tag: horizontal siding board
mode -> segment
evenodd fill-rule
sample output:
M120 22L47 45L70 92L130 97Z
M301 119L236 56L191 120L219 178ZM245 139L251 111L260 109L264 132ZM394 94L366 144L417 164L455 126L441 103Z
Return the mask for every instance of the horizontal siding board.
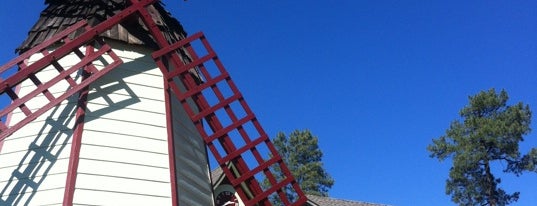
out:
M26 177L14 178L0 181L0 187L4 188L3 192L3 196L7 196L18 195L26 193L33 193L39 190L47 190L64 187L67 174L66 171L62 173L53 173L45 175L41 175L34 177L28 178L30 177ZM23 190L18 188L27 188Z
M147 56L140 58L134 59L122 54L123 53L119 53L118 55L122 60L125 64L121 66L120 67L120 68L131 71L136 72L140 74L146 75L161 76L162 78L162 73L161 71L156 65L151 56Z
M129 135L133 136L152 137L160 137L166 135L166 131L164 126L152 125L149 123L143 123L130 121L107 119L102 118L97 121L90 121L85 124L85 128L90 130L106 132Z
M124 63L118 67L122 70L130 71L135 72L142 75L147 75L162 76L162 72L158 68L150 55L143 56L139 57L131 57L128 55L136 52L122 51L114 50L116 54ZM94 62L94 64L99 66L103 66L102 62Z
M213 205L212 196L212 187L210 182L208 162L205 144L191 121L189 120L187 115L181 104L177 103L175 98L172 98L172 113L174 124L173 123L174 142L176 162L177 168L176 172L180 205Z
M119 147L127 149L136 150L141 150L156 153L162 153L167 155L167 145L166 136L157 137L153 138L149 138L137 136L132 136L110 133L105 133L96 131L86 130L85 129L83 142L86 144L95 145L106 145L112 147Z
M15 136L11 136L6 139L3 146L2 151L3 154L9 154L14 152L25 151L31 149L38 149L46 151L50 153L58 153L60 148L56 148L62 145L64 146L71 141L72 130L64 127L56 126L50 126L50 124L37 126L33 125L28 125L29 127L33 127L41 130L24 130L18 133L19 135ZM1 155L0 159L2 159Z
M6 181L10 179L14 171L19 171L21 174L25 169L30 168L44 168L43 171L35 171L35 175L36 177L46 172L46 174L55 174L67 172L67 168L69 159L64 157L57 159L53 162L44 159L34 160L28 160L24 162L20 163L20 161L9 164L2 165L0 168L0 181ZM44 163L46 163L46 166L53 166L51 167L43 167Z
M111 191L101 190L94 190L82 188L75 189L75 194L73 204L76 205L116 205L120 206L141 205L158 205L160 206L171 205L171 198L164 196L154 196L144 195L133 193L123 193Z
M168 159L168 155L165 153L160 152L160 153L144 151L145 150L136 150L128 149L120 147L113 147L106 145L99 145L83 144L80 154L80 158L88 158L92 159L109 161L126 163L135 164L145 165L155 167L169 167Z
M163 79L161 76L151 75L144 75L142 74L138 75L134 75L134 72L125 72L127 71L120 68L113 70L110 74L104 76L94 83L93 87L102 87L100 86L113 83L118 82L122 83L123 82L127 84L133 84L144 85L148 87L161 88L163 87L163 82L162 84Z
M69 156L70 144L66 141L61 142L54 142L49 145L40 145L32 144L25 148L27 149L12 146L7 148L13 151L8 151L4 152L0 159L2 162L2 167L7 165L11 165L21 163L26 159L33 156L40 155L44 158L53 159L63 158Z
M79 174L77 178L77 188L81 188L95 190L101 190L117 192L122 193L128 193L144 195L149 196L157 196L170 197L170 185L169 181L153 181L142 179L138 179L126 178L111 176L96 175L84 174Z
M86 113L86 118L89 120L86 120L90 122L96 119L107 119L119 121L131 122L135 124L146 125L161 126L166 125L165 114L160 113L147 112L142 110L122 109L115 109L100 105L93 104L88 107L90 111Z
M10 196L2 197L3 201L8 200L4 205L54 205L61 204L63 201L64 188L56 188L54 189L41 190L34 193L25 193L21 195L19 194L14 195ZM14 199L17 201L10 201Z
M14 137L21 136L37 135L46 132L54 131L59 130L63 131L72 130L74 123L74 115L68 114L58 114L57 118L53 116L49 119L50 115L45 114L40 116L39 118L25 125L23 129L18 130L11 135L6 138L6 139ZM24 117L17 115L13 115L10 122L10 126L18 123L23 120Z
M158 114L165 115L165 110L161 107L165 103L159 100L148 99L132 100L126 95L111 94L107 96L120 96L118 97L110 97L116 99L118 99L122 102L116 102L112 104L108 102L103 98L98 98L91 101L93 102L89 102L87 106L88 110L87 112L96 112L97 110L101 110L106 108L109 110L116 110L120 109L131 110L135 110L149 112Z
M126 178L143 179L155 181L169 181L169 172L168 167L157 167L145 165L138 164L134 164L119 162L115 162L99 160L83 158L80 158L80 160L78 172L81 173L98 175L121 176Z
M89 97L90 102L103 103L110 103L102 100L106 100L104 97L112 99L117 98L121 101L123 101L126 99L134 99L138 102L142 102L144 100L148 100L159 101L163 102L164 93L162 88L154 87L150 87L145 85L133 84L129 84L127 88L124 82L120 84L117 83L97 88L91 88ZM95 91L104 92L104 94L95 94ZM159 107L163 107L164 103L160 103Z
M12 135L5 139L3 148L2 149L2 153L10 153L16 151L27 150L34 147L54 146L55 145L64 144L70 141L72 133L72 124L74 123L69 122L66 126L65 123L50 119L38 121L27 124L23 129L16 132Z
M182 153L187 153L193 156L195 156L201 158L206 157L205 150L205 144L201 137L197 134L192 132L192 130L188 129L187 129L182 125L175 124L173 128L176 134L174 138L175 138L175 147L180 148Z
M179 189L180 199L180 205L209 205L207 206L213 205L212 196L212 190L208 190L206 187L202 187L195 185L190 181L186 181L187 177L180 176L178 184L181 186L177 189Z

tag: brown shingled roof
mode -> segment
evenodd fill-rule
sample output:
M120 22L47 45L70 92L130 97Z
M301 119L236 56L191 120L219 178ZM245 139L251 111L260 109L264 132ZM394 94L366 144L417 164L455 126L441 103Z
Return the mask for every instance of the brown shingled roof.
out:
M328 197L324 197L315 195L310 195L306 194L308 201L306 205L307 206L389 206L387 205L371 203L356 201L346 200ZM211 175L213 187L216 187L219 182L218 181L223 175L222 169L218 166L217 168L211 171Z
M217 168L211 171L211 177L212 185L214 186L219 183L219 179L223 176L223 171L221 167L217 167Z
M41 12L40 17L36 23L31 29L28 34L28 38L15 51L21 53L37 45L59 32L79 21L84 20L88 21L89 25L94 26L112 16L125 8L130 4L128 0L46 0L47 8ZM139 18L131 18L122 22L101 35L101 36L133 44L140 44L155 47L155 42ZM162 31L170 42L174 42L184 38L186 33L180 23L165 10L160 1L152 6L148 7L149 12Z
M361 202L348 200L336 199L337 198L324 197L313 195L307 195L308 203L309 205L316 206L367 206L388 206L386 205L377 204L371 203Z

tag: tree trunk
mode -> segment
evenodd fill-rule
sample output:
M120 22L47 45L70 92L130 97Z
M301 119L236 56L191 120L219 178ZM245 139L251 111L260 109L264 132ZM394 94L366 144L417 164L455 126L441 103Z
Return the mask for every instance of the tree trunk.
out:
M487 187L487 191L488 201L490 206L496 206L497 202L497 198L495 194L495 185L494 178L490 170L490 164L488 160L485 160L485 168Z

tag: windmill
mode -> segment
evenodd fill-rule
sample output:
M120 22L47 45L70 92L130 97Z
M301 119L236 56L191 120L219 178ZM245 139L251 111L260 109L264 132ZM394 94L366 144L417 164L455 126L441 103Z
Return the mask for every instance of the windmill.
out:
M271 205L270 199L276 198L286 205L304 205L306 198L216 54L202 32L187 37L180 24L168 14L158 0L46 0L47 6L36 26L45 25L46 29L33 28L28 38L18 50L20 55L0 67L0 94L12 101L0 110L0 205L214 205L208 170L207 149L211 152L241 200L246 205ZM296 193L297 199L288 198L284 192L290 189ZM272 174L282 170L286 178L278 179ZM266 178L271 186L263 188L259 182Z

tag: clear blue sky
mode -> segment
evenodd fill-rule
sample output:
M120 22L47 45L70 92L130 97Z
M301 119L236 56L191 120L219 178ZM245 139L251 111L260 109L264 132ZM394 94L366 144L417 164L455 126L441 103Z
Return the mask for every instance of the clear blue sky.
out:
M357 1L353 0L331 1L250 1L166 0L167 7L183 24L190 33L201 31L205 33L267 132L273 137L279 131L289 132L295 129L310 129L319 139L326 169L337 180L330 193L331 197L404 206L453 205L443 191L451 161L442 162L429 158L425 147L435 138L443 134L451 122L458 117L458 112L467 102L468 96L489 88L506 89L511 98L509 103L524 102L537 112L537 1ZM0 5L0 59L2 64L14 56L13 50L21 43L43 7L42 1L1 0ZM521 191L521 197L516 206L534 206L537 202L537 173L527 173L518 178L510 174L503 177L502 186L508 191ZM530 147L537 147L537 135L533 131L521 145L521 150L526 153ZM537 129L534 117L533 129Z

